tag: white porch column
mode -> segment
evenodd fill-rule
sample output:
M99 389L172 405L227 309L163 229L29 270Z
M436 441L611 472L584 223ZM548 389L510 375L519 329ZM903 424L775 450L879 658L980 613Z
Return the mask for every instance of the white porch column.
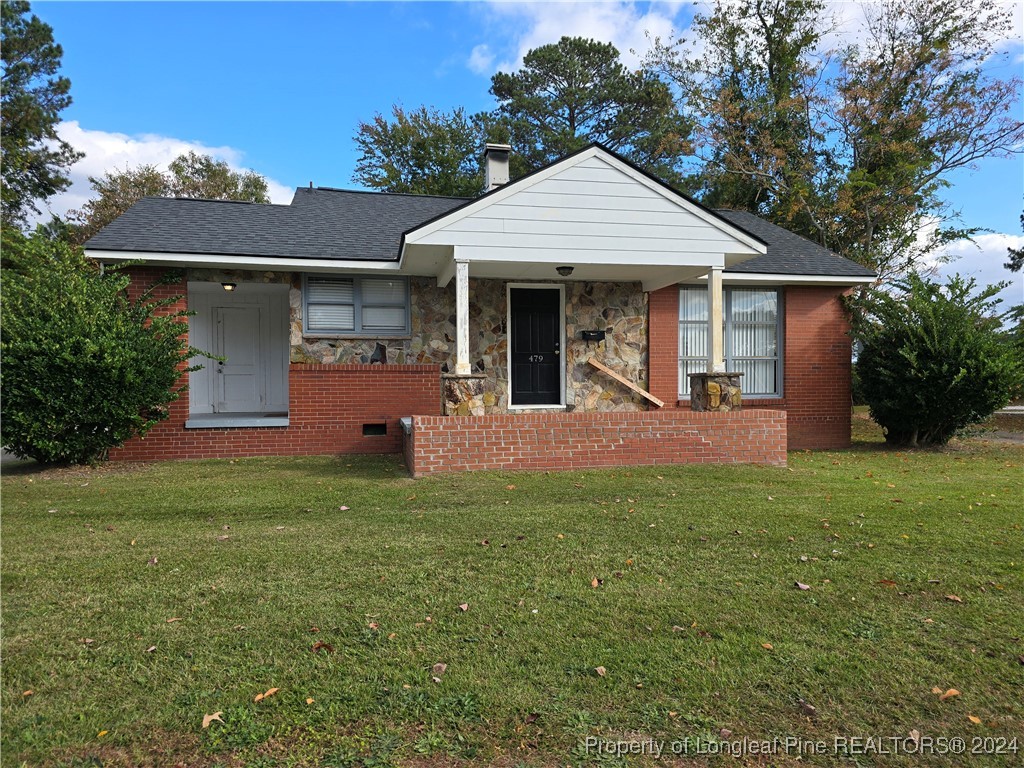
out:
M722 267L713 267L708 274L709 337L710 345L708 364L708 373L725 372L723 326L723 302Z
M469 262L456 260L455 265L456 293L456 365L455 374L460 375L467 375L471 373L469 357Z

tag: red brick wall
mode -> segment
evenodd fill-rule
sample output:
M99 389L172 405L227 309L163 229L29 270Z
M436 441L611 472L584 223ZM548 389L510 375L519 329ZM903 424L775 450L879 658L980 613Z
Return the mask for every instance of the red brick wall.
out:
M783 398L761 399L744 398L745 408L760 407L785 410L788 415L788 446L789 450L842 448L850 445L851 383L850 340L847 335L848 325L839 299L846 289L838 287L813 287L789 286L784 289ZM651 392L667 403L666 407L689 408L689 401L678 401L678 288L674 286L650 293L649 343Z
M413 432L405 454L412 457L410 470L415 477L434 473L488 469L563 470L615 466L703 463L751 463L783 466L786 462L786 415L780 411L750 409L730 413L698 412L681 409L668 409L636 413L564 413L500 415L476 417L413 417Z
M678 401L679 314L679 289L676 285L649 293L648 344L650 393L670 406Z
M254 427L215 429L184 429L188 414L188 393L171 405L171 417L153 428L145 437L131 440L122 448L111 452L111 458L117 460L151 460L256 456L265 455L316 455L350 453L397 453L402 450L400 417L416 414L436 415L440 412L440 369L433 365L314 365L292 364L289 369L289 425L285 427ZM363 424L386 423L386 436L363 436Z

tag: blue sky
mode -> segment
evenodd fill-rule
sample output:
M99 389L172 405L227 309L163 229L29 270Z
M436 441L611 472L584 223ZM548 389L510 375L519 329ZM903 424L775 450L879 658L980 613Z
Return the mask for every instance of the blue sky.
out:
M55 38L64 48L63 71L72 81L73 105L63 113L62 135L88 155L74 170L75 187L50 205L58 213L81 204L88 196L87 176L144 162L162 165L188 149L210 152L237 167L251 168L269 178L274 202L288 202L292 187L309 184L353 188L351 177L357 155L352 137L359 121L389 110L394 102L410 108L425 104L446 110L461 105L472 111L491 108L490 77L496 70L513 68L525 51L569 33L615 42L629 65L648 47L647 33L667 37L686 30L695 9L690 2L585 2L256 3L36 2L32 10L53 27ZM964 256L953 268L992 281L1010 277L1001 267L1006 246L1024 243L1019 222L1024 191L1024 158L984 162L978 170L957 173L949 198L963 211L965 223L995 231L980 240L981 252L968 243L953 249ZM853 2L833 6L840 21L836 38L852 35L858 10ZM1022 72L1020 40L1007 42L1011 55L1004 71ZM1024 294L1019 278L1009 298L1019 301ZM1020 29L1021 3L1007 4L1014 12Z

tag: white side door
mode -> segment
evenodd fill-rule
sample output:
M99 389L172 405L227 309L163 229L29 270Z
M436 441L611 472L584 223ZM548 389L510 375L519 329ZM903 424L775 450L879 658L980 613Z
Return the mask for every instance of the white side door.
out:
M264 409L266 397L264 382L264 372L261 363L261 307L257 305L237 305L216 307L216 325L217 355L224 359L215 365L216 413L231 413L259 412Z

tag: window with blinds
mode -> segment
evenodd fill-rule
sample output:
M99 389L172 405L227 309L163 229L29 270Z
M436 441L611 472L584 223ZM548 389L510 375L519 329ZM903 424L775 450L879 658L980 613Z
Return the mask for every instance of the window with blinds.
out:
M328 277L306 276L304 288L305 334L356 335L405 335L409 334L409 287L406 278Z
M773 288L724 288L723 307L725 362L728 370L742 372L741 386L744 396L781 396L780 324L781 320L779 291ZM707 288L703 286L685 286L680 289L679 352L679 388L681 397L689 397L689 374L707 371L709 349Z

